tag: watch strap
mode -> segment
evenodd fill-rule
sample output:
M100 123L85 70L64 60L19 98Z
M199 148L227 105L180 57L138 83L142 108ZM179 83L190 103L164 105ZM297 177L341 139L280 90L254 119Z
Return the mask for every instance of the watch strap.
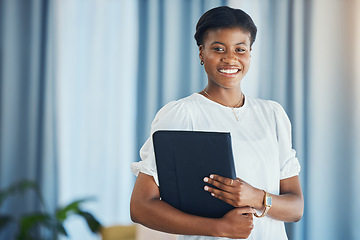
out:
M268 212L272 204L272 203L271 201L269 205L267 201L267 200L270 196L271 199L271 196L264 190L263 189L264 193L264 203L265 207L264 210L261 215L259 215L256 213L254 213L254 216L260 218L265 217Z

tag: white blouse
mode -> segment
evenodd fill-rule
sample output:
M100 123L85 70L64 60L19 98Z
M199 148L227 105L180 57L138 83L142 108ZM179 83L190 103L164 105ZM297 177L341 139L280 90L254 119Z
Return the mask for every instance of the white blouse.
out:
M158 130L186 130L201 131L230 132L232 141L233 153L237 177L242 179L256 188L263 189L270 193L279 195L280 180L298 175L300 171L300 165L295 152L292 148L291 131L291 124L283 108L277 102L259 99L246 96L244 105L240 108L233 109L212 101L200 94L195 93L190 96L167 104L158 112L152 124L150 136ZM284 224L267 216L263 218L254 218L254 228L248 239L253 240L278 240L287 239ZM139 172L152 176L158 185L158 179L153 147L152 138L149 137L141 149L140 154L142 161L131 164L131 170L137 176ZM185 240L200 240L227 239L205 236L179 236L178 239Z

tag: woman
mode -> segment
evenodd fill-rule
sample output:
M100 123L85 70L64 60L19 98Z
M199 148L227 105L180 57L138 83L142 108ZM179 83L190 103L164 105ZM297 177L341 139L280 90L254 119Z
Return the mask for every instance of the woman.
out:
M214 239L214 237L224 237L238 239L287 239L283 222L299 221L303 213L303 197L298 175L300 171L299 163L292 148L290 122L284 110L278 103L245 96L241 90L241 81L249 70L252 45L255 39L257 30L251 18L243 11L226 7L218 7L208 11L200 18L196 28L195 38L199 47L200 62L204 67L208 77L208 84L205 89L188 97L169 103L158 112L152 124L151 134L160 129L231 132L234 160L238 177L236 181L213 174L203 179L205 183L204 191L208 191L212 196L232 205L236 208L217 220L186 214L160 200L157 175L151 136L140 150L141 162L132 164L132 170L138 177L135 184L131 201L131 219L152 229L181 235L178 239Z

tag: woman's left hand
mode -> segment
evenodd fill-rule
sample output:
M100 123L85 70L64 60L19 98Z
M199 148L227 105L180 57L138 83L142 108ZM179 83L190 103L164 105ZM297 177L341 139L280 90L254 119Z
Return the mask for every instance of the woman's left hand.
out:
M264 194L262 190L255 188L246 182L239 178L235 180L228 178L223 177L218 175L213 174L209 177L205 177L204 182L208 183L218 188L218 189L207 186L204 187L204 190L210 192L212 196L217 198L235 207L243 207L248 206L252 207L256 209L262 209L263 197Z

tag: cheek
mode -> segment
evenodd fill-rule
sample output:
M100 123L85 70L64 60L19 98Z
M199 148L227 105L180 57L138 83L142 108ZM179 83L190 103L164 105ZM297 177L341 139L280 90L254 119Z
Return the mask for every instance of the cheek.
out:
M218 61L218 60L215 56L211 55L206 55L204 58L205 68L211 68L215 67Z
M249 55L243 56L243 57L239 59L243 64L245 67L245 68L249 68L251 61L250 53Z
M212 66L209 62L205 62L204 67L204 69L206 73L211 75L212 70L213 72L213 67Z
M251 63L251 58L248 58L247 61L247 68L249 68Z
M214 57L214 55L209 53L206 51L204 51L203 55L204 61L213 61Z

